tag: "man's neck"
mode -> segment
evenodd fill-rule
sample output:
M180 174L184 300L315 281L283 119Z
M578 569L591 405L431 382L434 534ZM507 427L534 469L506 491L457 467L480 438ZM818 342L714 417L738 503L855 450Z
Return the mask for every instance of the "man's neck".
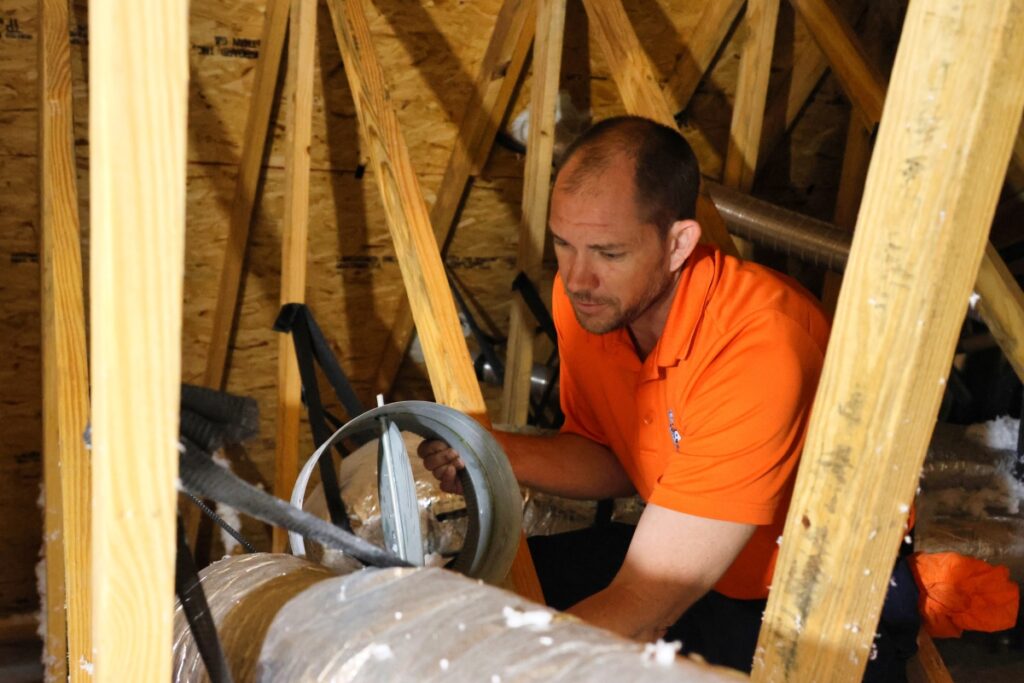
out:
M665 327L681 278L681 270L676 272L673 281L657 299L636 319L627 328L635 349L640 359L645 360L657 344Z

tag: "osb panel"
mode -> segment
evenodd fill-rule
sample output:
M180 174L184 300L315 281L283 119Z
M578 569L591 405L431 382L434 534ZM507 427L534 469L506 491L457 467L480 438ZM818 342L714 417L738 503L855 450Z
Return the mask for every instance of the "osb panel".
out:
M0 451L0 520L18 519L18 524L0 524L0 549L15 561L0 563L0 614L31 609L36 601L32 568L38 548L39 518L33 508L39 481L40 405L36 161L36 0L0 0L0 381L5 388L0 404L4 436ZM312 156L308 299L362 400L369 404L380 387L370 385L403 289L371 172L364 169L352 104L325 9L319 17ZM183 380L197 382L202 375L235 176L262 27L264 0L192 0L190 107ZM428 204L434 197L501 0L364 0L377 48ZM263 416L260 437L246 448L262 479L272 481L277 338L271 328L278 309L283 162L284 111L277 111L263 190L254 219L238 329L231 358L229 390L258 398ZM506 330L514 271L521 190L522 157L499 147L470 194L446 260L484 328L499 336ZM734 36L689 106L685 129L707 174L718 175L726 140L738 53ZM631 0L625 4L643 44L663 81L685 54L685 37L697 23L705 2L673 0ZM87 92L84 63L87 40L85 0L74 1L73 55L76 126L83 222L87 225ZM621 105L598 46L591 40L590 104L599 118L621 112ZM407 360L391 399L430 396L421 368ZM527 82L513 108L521 110L530 95ZM495 406L501 390L485 386L489 405ZM541 291L547 297L552 271L550 263ZM306 430L303 451L313 450Z

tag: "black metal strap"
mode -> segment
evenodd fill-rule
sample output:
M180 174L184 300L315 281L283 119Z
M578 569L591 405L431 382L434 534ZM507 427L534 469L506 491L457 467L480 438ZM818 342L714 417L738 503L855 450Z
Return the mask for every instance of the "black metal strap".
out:
M196 497L207 498L229 505L240 512L270 524L280 526L330 548L336 549L366 564L383 567L394 566L411 566L404 560L348 531L333 525L272 495L253 486L215 463L206 455L187 446L179 455L179 471L182 490Z
M554 322L536 288L524 272L520 272L513 281L512 286L513 291L518 292L543 331L557 348L557 334Z
M303 396L307 409L316 447L326 442L333 432L328 425L326 414L320 396L314 362L318 362L351 418L364 412L351 386L335 358L308 308L304 304L291 303L283 306L273 328L278 332L291 333L303 389ZM351 526L341 496L337 475L332 458L320 458L319 467L325 499L332 522L339 527L351 531Z
M500 383L504 381L504 364L494 348L494 340L481 329L472 313L466 304L450 272L446 268L446 273L455 302L459 310L463 315L478 346L483 356L494 372Z
M218 636L213 618L210 612L194 561L190 553L182 521L179 515L177 522L177 544L175 582L175 589L191 632L212 683L232 683L233 679Z

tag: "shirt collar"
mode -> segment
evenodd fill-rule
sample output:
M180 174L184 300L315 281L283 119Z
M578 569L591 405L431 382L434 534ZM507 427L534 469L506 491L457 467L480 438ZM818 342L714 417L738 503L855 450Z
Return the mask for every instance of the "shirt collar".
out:
M688 259L682 270L673 301L666 323L658 342L652 352L658 367L671 367L687 357L691 352L696 332L706 310L719 269L720 251L708 245L698 245Z
M673 366L688 356L691 350L696 331L706 309L719 268L720 253L711 246L698 245L683 267L666 323L658 342L645 362L641 363L628 331L623 328L600 336L605 351L610 359L629 370L642 371L643 379L652 379L658 376L660 368Z

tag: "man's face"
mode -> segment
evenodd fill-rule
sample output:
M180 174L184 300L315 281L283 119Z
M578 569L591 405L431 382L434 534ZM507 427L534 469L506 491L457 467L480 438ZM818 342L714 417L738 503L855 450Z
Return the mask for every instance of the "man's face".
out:
M631 162L623 159L575 192L565 192L562 182L556 182L552 195L549 222L552 231L559 272L578 321L583 328L594 334L603 334L641 320L655 302L662 300L675 282L670 269L667 244L654 225L642 222L636 212ZM572 170L571 163L558 178L566 177Z

